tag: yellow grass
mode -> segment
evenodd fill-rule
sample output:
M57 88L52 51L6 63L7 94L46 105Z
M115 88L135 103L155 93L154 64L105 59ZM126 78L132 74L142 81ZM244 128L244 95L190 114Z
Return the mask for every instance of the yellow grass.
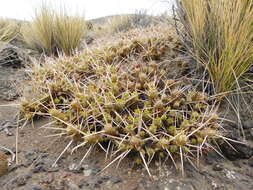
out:
M210 1L202 0L178 0L179 14L181 20L185 28L185 32L193 47L191 50L196 59L208 69L211 80L213 81L216 93L224 92L232 90L238 87L238 83L247 70L252 66L253 62L253 3L252 1L238 0L234 1L228 0L214 0Z
M55 14L52 9L51 9L47 6L44 3L40 8L35 11L35 17L32 22L24 25L21 30L24 41L32 48L40 50L47 54L53 54L54 50L54 43L53 33L54 21L53 19Z
M0 18L0 41L4 41L7 42L12 40L16 37L18 36L19 32L19 27L17 23L18 22L13 21L9 19Z
M50 55L61 53L66 53L64 54L70 55L74 50L78 48L84 35L86 30L84 17L80 16L69 16L67 9L62 9L58 12L52 9L49 5L43 4L35 13L35 17L33 21L22 28L22 33L24 41L31 47L40 50L42 50L45 54Z
M75 50L77 49L83 39L86 30L86 26L84 18L80 16L69 16L65 14L67 10L63 9L65 10L55 15L54 32L54 36L57 46L62 51L66 54L69 55Z

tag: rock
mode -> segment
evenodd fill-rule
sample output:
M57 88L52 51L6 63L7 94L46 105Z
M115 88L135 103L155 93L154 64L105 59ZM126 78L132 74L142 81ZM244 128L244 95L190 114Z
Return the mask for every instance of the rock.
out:
M26 167L30 166L36 159L38 155L38 152L36 151L27 151L25 154L25 160L26 158L24 165Z
M253 128L253 120L245 120L247 121L242 121L242 125L244 129L249 129Z
M248 130L245 130L245 135L247 140L249 140L253 141L253 128L252 128Z
M1 130L5 131L7 128L7 130L11 128L17 127L17 122L13 121L7 121L9 120L2 122L1 121L0 127L0 131L3 131Z
M86 170L84 170L83 173L85 177L87 177L91 175L92 174L92 170L90 169Z
M87 36L85 40L85 43L88 45L92 43L95 39L93 37L89 36Z
M111 178L108 176L102 176L99 178L103 181L107 181Z
M85 180L84 179L82 180L78 183L79 188L82 188L86 186L89 186L89 183Z
M67 185L69 190L79 190L79 187L75 184L71 182L69 182L68 185Z
M227 170L226 168L225 173L226 177L231 180L235 180L236 178L236 173L234 171L230 170Z
M26 185L27 182L30 177L31 179L31 174L29 173L27 174L18 176L10 181L10 184L13 185L17 186L18 187Z
M101 170L100 168L96 167L92 169L92 173L93 175L97 175Z
M251 157L248 161L248 165L252 167L253 167L253 157Z
M34 173L44 172L48 170L47 169L44 163L38 163L40 164L36 164L35 166L32 170L33 174Z
M74 173L82 173L84 169L84 167L82 165L73 163L71 165L70 163L69 170L70 171Z
M54 172L58 172L59 170L59 168L47 168L46 172L47 171L49 173Z
M12 172L23 166L23 164L19 164L17 165L11 165L8 170L10 172Z
M14 136L14 135L11 131L10 132L8 128L5 128L4 131L7 136Z
M10 44L1 42L0 47L0 66L8 67L19 68L25 66L29 61L30 63L30 59L27 52L24 51L24 49L19 48Z
M224 142L224 143L220 145L220 149L221 149L223 153L228 159L233 161L239 159L249 159L252 155L253 157L253 148L250 144L246 142L245 144L241 143L240 137L238 137L238 133L234 132L230 132L230 133L227 137L227 138L232 139L236 141L238 141L238 143L236 142L229 141L230 145L228 143ZM232 147L230 146L231 144L232 146Z
M31 189L34 190L43 190L43 188L39 186L35 185L36 186L32 186Z
M222 171L223 170L223 166L219 164L215 164L213 167L213 170L216 171Z
M241 144L235 143L231 143L231 145L238 151L236 151L231 147L229 145L225 145L221 146L221 149L226 157L231 160L234 161L232 160L241 159L246 159L250 158L253 154L253 148L248 145Z
M117 177L112 177L110 180L110 181L112 184L116 184L122 182L122 179L121 179Z
M99 176L91 176L89 177L84 179L79 182L78 185L81 189L87 189L88 187L92 189L96 189L96 188L100 187L100 185L104 182L108 180L108 178L104 178Z
M127 190L138 190L139 188L139 184L137 182L131 181L129 182L127 182L125 186L129 189Z
M45 184L51 184L54 180L54 175L50 174L44 178L40 180L40 183Z

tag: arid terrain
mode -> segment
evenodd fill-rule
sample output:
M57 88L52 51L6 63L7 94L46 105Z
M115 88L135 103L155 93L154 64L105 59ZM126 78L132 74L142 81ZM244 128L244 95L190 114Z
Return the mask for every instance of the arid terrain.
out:
M25 68L14 68L11 66L1 66L0 85L0 145L13 151L17 156L17 161L11 161L12 155L5 151L9 155L10 165L7 174L0 178L0 185L3 190L9 190L13 189L18 190L91 190L95 189L108 190L140 190L144 189L153 190L207 190L211 189L220 190L249 190L253 188L253 149L250 145L253 141L253 126L249 126L245 129L248 146L235 143L233 145L238 151L237 153L227 145L221 146L223 157L214 151L206 155L201 158L200 167L196 169L190 163L185 163L185 176L183 177L180 171L175 169L170 161L161 161L157 160L149 167L153 177L149 177L145 169L134 164L130 156L122 162L119 166L115 163L105 170L101 171L110 161L104 159L104 153L100 150L91 153L80 166L79 164L80 160L87 150L84 148L72 154L68 151L60 159L56 166L52 167L54 162L68 143L64 138L46 137L51 134L46 130L39 127L51 122L47 119L40 120L19 129L17 134L17 114L20 108L17 104L19 99L16 89L17 85L21 85L26 77ZM16 148L16 142L18 142L18 146ZM235 131L238 129L231 129Z
M101 190L249 190L253 189L253 124L250 116L243 118L242 125L245 135L245 140L238 135L240 128L235 124L227 123L223 126L228 132L225 136L238 142L223 142L216 149L202 155L199 161L199 166L195 167L195 163L184 162L184 177L179 167L177 170L169 159L156 159L150 164L149 169L152 176L150 177L144 167L136 165L131 155L128 155L119 165L117 161L104 170L112 160L109 158L105 159L105 153L100 149L91 152L83 162L79 164L82 157L89 152L88 148L82 148L77 151L71 152L71 150L76 144L72 144L60 158L56 164L54 164L58 157L67 146L70 140L65 137L55 137L52 131L44 129L45 125L50 124L51 120L47 118L36 120L23 125L25 123L18 123L18 118L20 106L20 89L24 92L29 91L29 87L27 84L30 60L22 58L19 63L0 64L0 150L8 155L9 167L7 173L0 178L0 190L92 190L96 189ZM105 36L105 39L92 39L91 44L84 44L85 48L90 49L107 40ZM123 35L116 38L110 36L110 42L122 39L127 35ZM229 119L237 119L231 113ZM182 52L178 54L182 57L185 56ZM16 59L20 55L15 55ZM175 75L172 71L171 76Z

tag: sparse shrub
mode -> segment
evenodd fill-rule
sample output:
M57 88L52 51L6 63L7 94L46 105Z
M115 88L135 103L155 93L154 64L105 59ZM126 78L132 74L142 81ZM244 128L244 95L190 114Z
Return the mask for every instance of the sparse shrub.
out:
M131 153L136 156L136 163L143 163L149 173L148 165L156 155L161 158L169 157L178 168L176 162L177 156L181 161L183 170L184 160L190 160L194 155L198 157L199 153L207 148L213 148L209 143L216 138L220 138L219 123L219 118L214 108L215 106L206 94L196 91L192 84L180 79L168 79L166 75L168 67L164 66L156 61L162 61L167 53L174 51L172 45L166 45L174 40L172 36L161 38L134 39L128 43L120 42L115 45L101 49L97 49L72 57L62 57L55 61L51 60L42 65L34 65L31 84L36 95L34 99L24 99L21 103L21 118L27 121L39 116L48 116L54 120L53 128L45 127L59 132L59 136L65 135L71 140L67 148L74 142L78 144L73 149L73 151L84 146L88 146L88 152L96 146L101 147L106 152L115 158L108 166L116 161L120 161Z
M68 15L67 9L62 8L59 12L55 11L47 5L44 4L36 11L34 20L30 23L23 26L22 31L24 41L31 47L36 49L42 51L48 55L55 55L61 52L67 55L71 55L78 47L79 49L80 44L83 39L86 30L86 26L85 21L83 17L78 15L74 16Z
M198 62L204 65L208 69L210 78L214 84L215 93L226 92L237 88L246 71L252 66L253 62L253 11L252 7L253 3L252 1L239 0L234 1L228 0L216 0L212 1L200 0L177 0L178 10L178 15L184 27L183 36L187 45L190 41L189 49Z

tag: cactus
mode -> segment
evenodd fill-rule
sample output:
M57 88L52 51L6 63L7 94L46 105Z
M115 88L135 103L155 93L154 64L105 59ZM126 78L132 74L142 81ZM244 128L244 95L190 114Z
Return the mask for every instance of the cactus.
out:
M94 50L92 54L77 55L73 57L60 58L55 61L48 61L42 66L34 67L30 85L36 86L35 90L38 95L35 99L22 102L21 116L26 120L36 116L50 116L55 122L53 130L57 129L70 139L71 144L74 140L78 145L73 149L75 150L82 146L92 147L96 146L100 147L113 145L114 149L106 154L117 155L112 163L125 157L131 152L135 153L137 163L142 162L150 175L146 160L152 161L154 155L163 156L168 155L173 161L179 157L181 161L194 155L197 159L197 152L208 147L211 140L219 137L219 119L208 96L202 92L196 91L194 87L179 79L168 79L164 74L164 66L158 62L163 56L159 51L155 51L157 57L153 60L154 54L149 54L147 49L159 49L169 38L162 39L147 39L143 41L134 39L131 44L120 43L115 45L116 48L108 48L102 51ZM128 56L132 56L136 52L134 60L138 59L143 61L132 61ZM79 81L72 77L78 73ZM135 46L126 50L125 46ZM111 148L104 147L108 152ZM142 49L136 44L142 44Z

